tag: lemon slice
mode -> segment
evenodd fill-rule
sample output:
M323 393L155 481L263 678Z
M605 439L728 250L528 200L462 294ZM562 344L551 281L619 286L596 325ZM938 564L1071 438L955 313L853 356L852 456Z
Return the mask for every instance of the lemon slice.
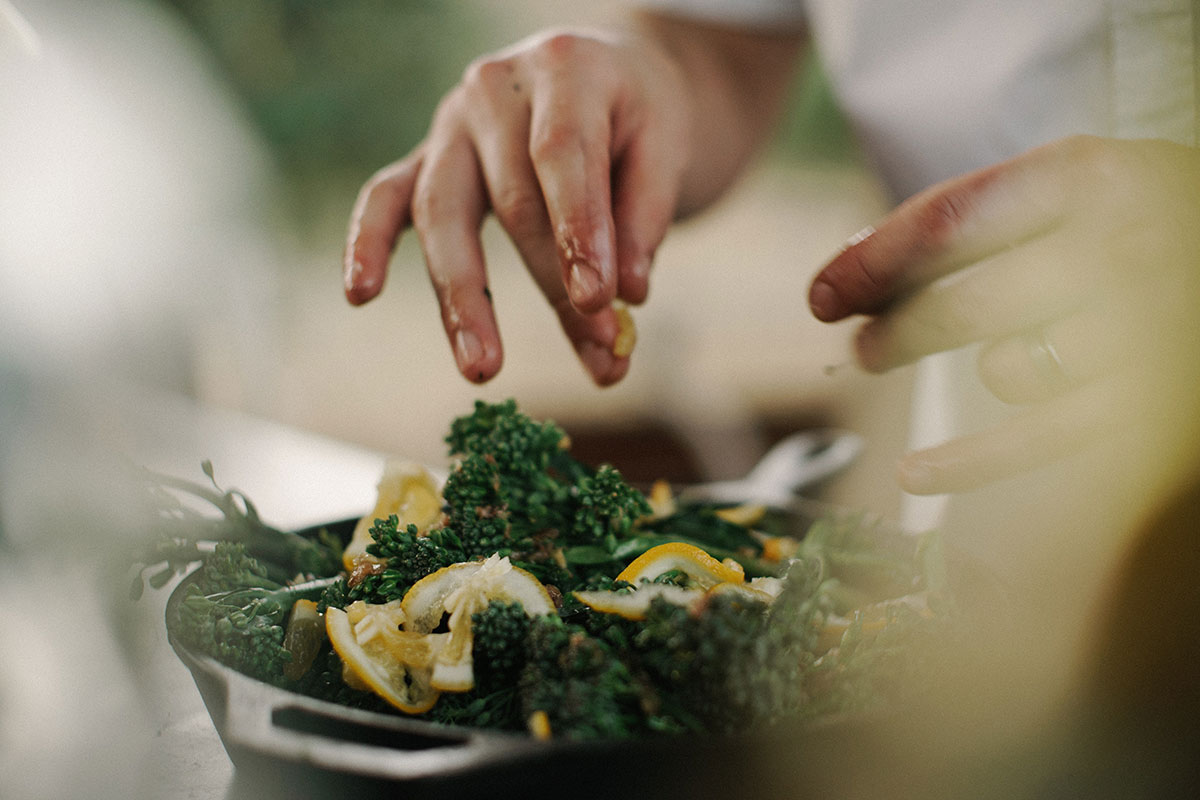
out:
M458 563L441 569L417 581L408 591L402 601L407 631L430 632L440 625L444 616L449 615L447 641L434 662L430 685L441 691L467 691L474 687L472 651L471 615L486 608L490 601L519 602L530 617L555 613L555 606L546 588L529 572L512 566L508 558L494 555L484 561Z
M732 560L719 561L701 548L684 542L668 542L649 549L633 561L617 576L617 580L637 584L644 581L650 581L667 572L679 570L687 574L699 588L707 589L721 582L743 583L745 577L743 567Z
M573 592L574 597L593 610L603 613L615 614L630 620L643 620L647 615L651 602L660 597L673 604L691 608L705 599L705 590L698 588L687 588L666 584L649 584L643 584L634 590L624 592L601 590L583 590Z
M377 519L384 519L394 514L398 517L400 528L414 523L421 532L426 531L441 518L443 501L436 480L427 468L414 462L397 460L390 460L385 465L383 474L377 486L377 497L374 509L358 521L351 539L343 553L343 563L347 571L353 571L356 561L366 556L366 547L373 542L369 531Z
M368 688L405 713L416 714L428 711L436 703L439 693L431 684L432 667L438 652L444 644L444 634L421 634L400 630L397 620L404 619L399 605L370 606L358 600L345 610L329 607L325 615L326 630L333 647L343 662L348 684Z

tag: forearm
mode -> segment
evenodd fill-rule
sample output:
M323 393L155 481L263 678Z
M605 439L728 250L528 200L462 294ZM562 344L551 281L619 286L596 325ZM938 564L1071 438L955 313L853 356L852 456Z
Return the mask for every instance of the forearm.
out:
M808 41L804 30L789 31L741 30L642 10L634 18L635 29L676 64L689 89L692 119L689 129L689 161L683 177L677 215L683 218L711 204L731 185L767 139L780 116L788 88Z

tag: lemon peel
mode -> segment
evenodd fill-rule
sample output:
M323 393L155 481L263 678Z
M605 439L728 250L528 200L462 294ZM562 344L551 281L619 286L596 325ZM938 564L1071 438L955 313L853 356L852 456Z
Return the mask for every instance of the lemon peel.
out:
M666 584L658 584L646 583L631 591L583 590L573 592L574 597L593 610L603 613L615 614L630 620L641 620L645 618L652 602L660 598L673 604L691 608L704 601L706 591L699 588L687 588Z
M649 549L636 558L617 576L617 580L634 584L651 581L663 574L675 570L683 571L699 588L707 589L719 583L728 581L740 583L745 579L744 571L740 564L730 559L720 561L701 548L684 542L668 542Z
M534 616L554 613L555 605L546 588L531 573L513 566L508 558L494 554L484 561L459 563L445 567L417 581L408 591L402 601L408 630L427 633L438 627L447 614L448 639L432 665L431 685L440 691L463 692L474 688L471 616L487 607L490 601L520 602L527 615Z
M377 498L373 510L358 520L350 541L343 552L343 565L348 572L354 571L357 561L374 558L366 553L366 549L373 541L370 531L376 520L396 515L401 528L413 523L423 534L441 518L443 501L437 481L427 468L416 462L401 460L390 460L385 463L383 473L377 486Z
M345 680L350 686L369 689L405 713L418 714L430 710L436 703L439 693L431 684L433 662L444 643L444 634L420 634L401 630L396 622L398 607L370 606L358 600L345 610L329 607L325 614L326 632L334 649L342 660Z

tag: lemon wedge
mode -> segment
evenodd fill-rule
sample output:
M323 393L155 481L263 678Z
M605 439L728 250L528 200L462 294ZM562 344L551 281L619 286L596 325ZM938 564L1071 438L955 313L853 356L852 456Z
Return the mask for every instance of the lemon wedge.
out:
M744 569L736 562L729 559L720 561L699 547L684 542L669 542L651 548L640 555L617 576L617 580L635 584L652 581L663 574L675 570L683 571L700 589L708 589L719 583L726 582L742 583L745 578Z
M405 617L398 601L381 606L372 606L357 600L345 610L329 607L325 614L326 631L333 647L343 662L347 682L353 686L370 689L403 712L413 714L423 713L435 706L439 693L431 684L433 665L438 653L445 644L445 635L404 631L399 628Z
M512 566L508 558L494 555L484 561L458 563L441 569L417 581L408 591L402 601L407 631L430 632L437 628L445 616L449 615L447 641L434 660L430 686L440 691L463 692L474 687L472 648L471 616L487 607L490 601L519 602L530 617L555 613L555 605L546 588L529 572Z
M373 510L358 521L351 539L343 553L343 564L348 572L352 572L358 560L367 556L366 547L373 542L369 531L377 519L385 519L393 514L398 517L400 528L414 523L421 532L426 531L441 518L443 500L436 480L426 467L412 461L389 460L385 465L383 474L377 486L377 499Z

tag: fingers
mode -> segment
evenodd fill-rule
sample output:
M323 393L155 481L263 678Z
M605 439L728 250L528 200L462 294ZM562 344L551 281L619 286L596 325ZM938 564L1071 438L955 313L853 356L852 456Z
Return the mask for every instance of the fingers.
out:
M593 312L579 309L578 279L591 280L594 275L565 256L581 255L575 261L590 261L581 254L597 252L597 248L579 243L597 238L607 243L614 235L608 206L575 214L576 224L565 234L556 235L546 197L555 197L555 191L543 186L531 155L531 102L521 78L507 59L483 60L472 67L462 101L471 140L476 149L492 211L511 238L535 282L559 318L560 324L594 382L606 386L619 380L628 369L628 354L614 356L614 345L619 329L610 299ZM615 293L615 271L611 243L598 248L607 254L605 271L608 285L602 297ZM598 234L593 214L607 221ZM549 164L543 168L553 174L558 167ZM575 198L593 204L594 197ZM572 121L571 126L590 124ZM594 152L585 159L596 160ZM566 240L577 244L564 246ZM578 164L568 168L578 171Z
M431 140L415 190L412 205L413 222L418 232L428 271L440 305L443 324L460 372L469 380L479 383L494 377L502 364L502 349L489 293L479 230L486 208L485 192L473 146L465 134L447 139Z
M1061 221L1068 182L1059 179L1062 169L1047 151L1034 151L1017 159L939 184L908 199L875 228L857 235L814 277L809 294L810 309L819 320L833 322L854 314L876 314L911 291L971 263L1013 247L1051 229Z
M1107 288L1089 263L1081 265L1068 256L1065 243L1049 236L1014 250L1003 251L979 262L950 281L934 283L865 323L856 336L855 347L861 365L870 372L882 372L914 361L923 356L975 342L1008 336L1070 313Z
M587 45L573 36L547 40L541 58L550 62L547 68L536 72L529 136L529 153L545 202L562 272L562 281L573 306L582 313L595 312L610 305L617 294L617 279L615 237L611 210L610 109L608 102L596 102L596 93L605 91L602 87L584 85L582 70L565 68L573 58L586 56Z
M1023 413L983 432L959 438L942 445L908 454L898 464L898 479L902 489L913 494L923 495L966 491L1043 466L1071 455L1111 435L1114 422L1123 419L1122 411L1129 398L1122 398L1122 381L1114 379L1095 381L1072 392L1031 407Z
M1109 300L1038 328L993 342L981 350L978 359L978 372L983 383L995 396L1007 403L1024 404L1042 401L1125 368L1137 359L1137 352L1147 345L1130 326L1128 317L1118 313L1120 304Z
M684 161L684 149L679 146L684 134L666 126L649 128L640 132L622 152L615 170L613 213L617 236L618 296L628 303L639 304L645 301L649 290L649 277L654 256L674 218Z
M633 339L613 300L639 304L647 296L650 262L673 217L685 159L681 112L656 125L662 104L649 98L680 93L662 88L671 81L647 78L621 42L559 33L534 39L471 64L458 87L443 100L420 151L376 176L363 189L353 215L344 264L347 296L354 304L365 302L380 292L395 239L409 223L416 228L459 369L472 381L486 381L499 370L502 354L478 231L484 215L491 210L509 235L593 380L605 386L624 376Z
M390 257L400 233L411 223L410 207L415 181L421 165L420 149L404 159L380 170L361 189L351 215L343 261L344 291L349 302L355 305L366 303L380 293L385 281Z

